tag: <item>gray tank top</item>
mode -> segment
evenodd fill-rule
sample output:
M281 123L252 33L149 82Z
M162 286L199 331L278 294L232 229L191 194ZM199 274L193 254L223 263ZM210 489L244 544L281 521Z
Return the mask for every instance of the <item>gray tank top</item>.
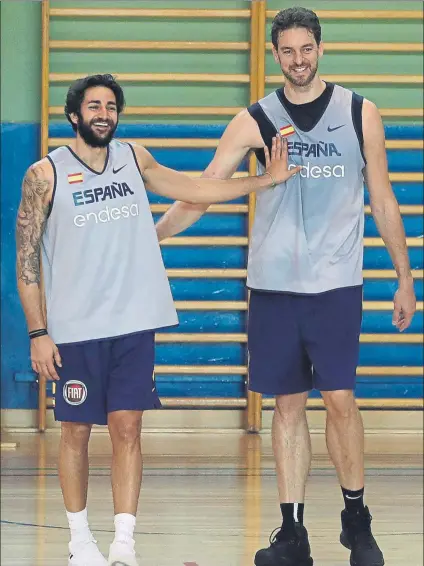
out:
M42 241L42 252L49 334L56 343L69 343L114 337L174 325L178 322L145 188L135 157L134 150L129 144L113 141L109 145L104 171L98 174L79 160L69 147L60 147L48 155L55 172L55 186L51 211Z
M287 135L290 168L300 164L303 170L294 177L272 189L258 194L253 228L249 252L247 286L252 289L296 293L315 294L338 288L362 284L364 213L364 187L363 170L365 163L353 113L353 91L335 85L330 101L320 120L311 131L304 132L297 128L278 96L277 91L258 101L265 119L272 124L273 130ZM265 167L258 161L258 174L262 174Z

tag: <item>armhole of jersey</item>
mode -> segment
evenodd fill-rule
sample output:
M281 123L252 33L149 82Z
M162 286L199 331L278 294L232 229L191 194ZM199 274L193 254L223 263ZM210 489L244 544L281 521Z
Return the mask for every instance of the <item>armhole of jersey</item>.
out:
M127 144L131 150L135 163L136 166L141 178L143 181L144 182L143 176L140 169L135 152L134 148L133 147L130 143L127 143Z
M54 202L56 192L57 184L57 173L55 165L53 161L49 155L46 155L47 158L51 164L53 169L54 177L54 183L51 201L50 202L47 216L47 220L50 217L52 210Z
M276 135L277 131L275 127L270 120L263 109L261 105L257 102L252 105L247 109L252 118L257 122L263 141L270 151L272 146L272 138ZM265 167L265 155L264 151L261 147L260 149L253 149L260 163Z
M366 166L366 160L364 152L363 124L362 119L363 97L356 93L352 93L352 118L354 127L358 140L362 157Z

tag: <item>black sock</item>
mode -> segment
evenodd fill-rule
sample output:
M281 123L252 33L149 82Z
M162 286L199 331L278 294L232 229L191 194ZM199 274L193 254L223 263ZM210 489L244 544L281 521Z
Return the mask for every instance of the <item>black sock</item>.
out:
M303 525L304 511L304 504L292 503L285 503L280 505L281 511L283 518L283 523L282 530L285 532L295 532L295 524L297 523Z
M364 509L364 488L356 491L351 491L346 489L342 487L342 491L345 503L345 507L348 512L356 513Z

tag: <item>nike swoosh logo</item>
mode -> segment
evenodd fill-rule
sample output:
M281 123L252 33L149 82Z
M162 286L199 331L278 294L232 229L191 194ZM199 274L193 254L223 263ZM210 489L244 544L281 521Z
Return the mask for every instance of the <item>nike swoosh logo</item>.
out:
M341 125L333 128L329 126L328 126L327 130L329 131L327 132L332 132L337 130L345 126L346 125Z
M126 163L125 165L119 168L120 169L114 169L113 167L113 173L116 174L120 171L125 167L126 167Z
M361 495L356 497L353 497L346 495L346 498L350 500L356 500L361 498L362 497Z

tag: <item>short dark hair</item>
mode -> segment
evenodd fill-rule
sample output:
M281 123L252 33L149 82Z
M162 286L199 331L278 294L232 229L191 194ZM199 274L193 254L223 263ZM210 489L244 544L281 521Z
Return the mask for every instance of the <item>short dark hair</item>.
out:
M77 130L77 126L71 120L70 115L74 113L80 115L81 106L86 90L93 87L100 86L106 87L113 91L116 100L118 116L121 113L125 106L125 100L123 90L112 75L108 74L97 74L78 79L70 87L67 94L65 108L65 115L75 131Z
M321 27L319 19L316 13L311 10L300 7L293 7L281 11L276 15L273 21L271 35L273 45L277 50L280 33L288 29L299 27L303 27L312 32L318 45L321 43Z

